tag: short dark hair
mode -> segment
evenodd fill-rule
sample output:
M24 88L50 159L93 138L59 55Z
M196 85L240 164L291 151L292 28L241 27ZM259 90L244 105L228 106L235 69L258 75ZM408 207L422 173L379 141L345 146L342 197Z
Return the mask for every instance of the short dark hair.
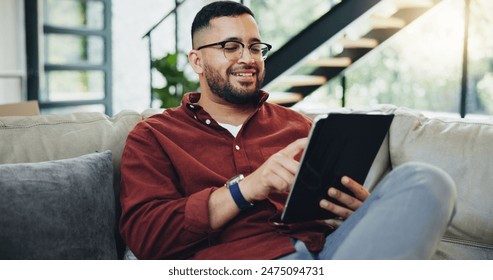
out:
M218 1L209 4L203 7L196 15L192 24L191 30L192 42L193 45L193 37L196 32L202 29L206 28L210 26L210 21L215 18L219 17L230 16L238 16L244 14L248 14L255 17L252 11L247 7L237 2L231 1Z

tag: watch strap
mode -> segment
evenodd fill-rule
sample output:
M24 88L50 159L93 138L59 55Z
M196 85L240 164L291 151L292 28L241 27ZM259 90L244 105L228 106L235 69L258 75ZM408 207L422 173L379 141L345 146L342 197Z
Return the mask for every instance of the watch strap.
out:
M234 181L227 185L227 186L231 194L233 199L240 210L244 210L254 205L253 204L253 203L247 201L242 194L239 188L239 182L235 181Z

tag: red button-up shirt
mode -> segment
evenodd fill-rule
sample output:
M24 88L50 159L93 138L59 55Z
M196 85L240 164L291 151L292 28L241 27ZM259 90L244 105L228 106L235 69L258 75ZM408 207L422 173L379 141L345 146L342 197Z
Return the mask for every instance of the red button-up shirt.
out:
M219 230L211 230L209 222L208 200L212 192L223 186L228 179L239 174L247 175L253 172L269 157L295 140L307 136L311 125L311 120L292 110L265 102L269 94L264 93L256 111L245 122L236 138L220 125L197 103L201 93L191 93L184 96L181 107L166 110L139 123L128 136L121 163L122 181L121 197L122 213L120 224L121 233L126 243L139 259L273 259L295 251L290 238L296 238L305 241L309 249L315 251L322 249L328 229L315 223L292 225L281 225L277 223L288 194L273 194L263 201L257 201L254 206L243 211Z

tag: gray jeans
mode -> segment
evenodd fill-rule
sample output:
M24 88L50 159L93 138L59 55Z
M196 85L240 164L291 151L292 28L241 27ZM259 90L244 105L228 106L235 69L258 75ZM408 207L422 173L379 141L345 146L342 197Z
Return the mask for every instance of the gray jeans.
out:
M284 260L295 259L429 259L434 253L455 212L456 194L455 184L448 174L434 166L421 163L408 163L398 167L388 174L378 185L361 207L356 211L336 230L326 238L326 243L322 251L317 254L310 253L302 241L295 242L296 252L280 258Z

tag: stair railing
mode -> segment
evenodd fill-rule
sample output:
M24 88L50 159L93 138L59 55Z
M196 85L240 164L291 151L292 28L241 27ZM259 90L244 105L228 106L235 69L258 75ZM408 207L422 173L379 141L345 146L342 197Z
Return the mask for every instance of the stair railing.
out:
M163 23L167 19L174 14L175 22L175 51L178 52L178 9L182 4L186 2L186 0L178 1L180 0L175 0L175 7L168 13L164 16L153 26L152 26L142 38L148 40L148 48L150 67L150 107L152 107L154 98L153 89L153 77L152 73L153 67L152 36L153 31Z

